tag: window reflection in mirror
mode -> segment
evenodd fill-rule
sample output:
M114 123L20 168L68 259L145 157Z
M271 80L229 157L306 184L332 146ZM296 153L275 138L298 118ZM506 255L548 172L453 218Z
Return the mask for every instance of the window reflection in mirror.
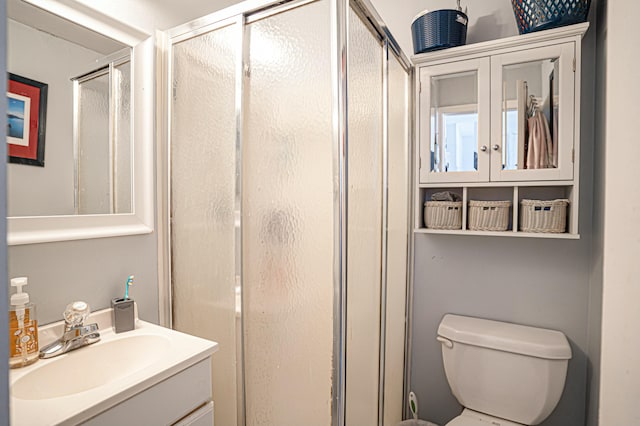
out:
M431 133L430 137L431 153L431 172L460 172L478 170L478 101L477 97L478 89L478 76L477 71L468 72L432 77L431 82Z
M44 167L19 164L8 164L8 216L12 217L87 214L122 213L132 211L131 130L130 105L131 81L128 62L111 65L114 52L130 51L129 47L21 1L7 0L7 68L10 73L48 84L48 98L46 107ZM106 67L112 70L105 108L99 109L85 108L82 101L74 106L76 78ZM92 130L92 149L74 148L74 138L80 138L83 129L74 129L74 123L79 124L82 109L91 110L94 115L89 121L93 124L99 122L102 130L106 135L97 136L97 127ZM91 178L80 179L83 170L91 170ZM128 93L117 102L113 93ZM84 166L77 161L87 161ZM83 187L83 194L78 193Z
M502 144L502 163L505 170L553 168L558 167L558 121L559 87L558 82L559 62L557 58L510 65L503 67Z

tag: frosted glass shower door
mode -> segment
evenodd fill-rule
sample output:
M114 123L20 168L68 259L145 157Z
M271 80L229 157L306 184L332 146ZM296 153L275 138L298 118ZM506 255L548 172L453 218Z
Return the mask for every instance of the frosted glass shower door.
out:
M221 425L237 425L238 396L236 343L239 338L238 312L236 311L235 225L236 169L236 109L235 100L237 48L240 33L238 26L228 26L178 43L173 46L172 58L173 88L171 126L171 214L173 327L180 331L217 341L220 349L215 355L212 371L213 394L215 399L215 423Z
M394 425L401 418L404 341L408 208L408 73L394 56L389 63L388 40L382 40L361 3L343 17L336 0L297 1L278 2L242 12L231 8L228 15L211 15L172 30L169 50L170 112L170 202L172 317L175 329L220 342L219 351L213 357L213 394L216 426L329 426ZM347 58L341 58L343 40L347 42Z
M384 426L394 426L402 419L403 401L406 296L407 282L409 191L409 92L410 84L409 75L391 51L388 62L388 168L387 181L388 185L387 220L386 301L384 392Z
M333 242L334 228L333 159L330 2L323 0L297 7L247 24L245 33L249 46L248 62L250 66L244 85L245 94L243 147L243 307L247 425L284 426L326 426L331 424L333 336Z
M126 62L113 66L112 78L117 101L113 103L114 111L113 129L114 133L114 150L113 154L114 162L113 168L114 182L114 205L113 212L118 213L127 213L132 212L132 184L133 180L132 173L131 116L131 61Z
M76 112L75 126L76 158L76 214L123 214L132 212L131 125L131 65L128 59L112 62L107 67L75 79L76 96L74 102L74 108Z
M109 73L107 69L84 81L78 83L77 119L77 209L79 214L107 214L112 212L112 201L111 145L109 123L111 111L110 104L110 95L111 91Z
M383 45L350 7L349 14L348 57L348 167L347 324L346 361L346 426L378 425L379 372L381 295L382 241L383 89Z

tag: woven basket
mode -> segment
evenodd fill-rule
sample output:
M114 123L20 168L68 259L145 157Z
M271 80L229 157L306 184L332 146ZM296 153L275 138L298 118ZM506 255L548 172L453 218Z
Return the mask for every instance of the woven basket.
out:
M587 21L591 0L511 0L512 6L520 34L524 34L583 22Z
M509 212L511 205L511 201L483 201L471 200L469 203L469 229L476 231L507 231L509 222Z
M547 201L539 200L530 200L524 199L521 201L520 214L520 230L524 232L545 233L562 233L566 232L566 225L567 207L570 200L560 199Z
M463 45L466 43L468 16L461 12L456 10L445 9L428 12L425 12L415 17L411 25L414 53L416 54Z
M446 229L453 230L462 228L462 201L427 201L424 205L424 218L425 226L430 229Z

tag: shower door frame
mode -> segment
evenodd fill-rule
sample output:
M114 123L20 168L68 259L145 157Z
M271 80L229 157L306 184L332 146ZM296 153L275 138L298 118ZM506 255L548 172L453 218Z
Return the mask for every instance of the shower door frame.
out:
M332 56L332 81L334 214L333 329L331 412L331 426L345 426L346 394L345 371L346 361L347 215L348 161L347 157L348 135L347 61L348 15L350 6L357 11L384 46L383 51L386 59L383 66L383 204L384 220L382 230L384 242L386 238L388 164L388 63L390 55L394 55L406 72L409 86L414 80L413 66L402 51L386 25L368 0L248 0L163 32L157 31L157 65L158 84L156 89L157 105L157 198L156 202L158 246L159 323L172 328L171 253L171 144L172 88L171 51L173 44L228 26L235 26L239 32L236 71L236 203L235 212L242 212L242 165L244 74L248 51L246 44L245 24L318 1L330 1ZM238 406L238 425L246 426L243 342L244 335L242 285L242 217L238 214L235 221L237 230L235 248L236 282L240 289L241 311L240 315L241 333L237 341L236 356L240 370L237 380L239 397ZM413 281L413 208L409 205L407 211L407 278L405 304L405 334L403 407L406 407L410 376L409 372L411 331L410 324ZM378 413L378 425L382 426L384 417L384 356L386 323L385 306L387 288L386 267L383 265L380 310L380 359ZM412 193L414 166L410 159L414 143L413 90L407 90L407 192ZM386 244L383 245L382 259L386 261ZM407 199L411 205L413 197L409 195Z

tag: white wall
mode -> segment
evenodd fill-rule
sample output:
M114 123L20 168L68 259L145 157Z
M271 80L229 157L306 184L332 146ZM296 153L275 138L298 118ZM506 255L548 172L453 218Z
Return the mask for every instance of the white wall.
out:
M178 2L174 0L114 0L107 2L103 0L76 0L148 32L158 29L167 29L240 2L235 0L194 0ZM492 0L472 1L468 0L462 2L463 9L467 5L470 20L466 43L474 43L518 34L512 10L508 1L502 0ZM393 0L371 0L373 5L382 17L407 56L411 56L413 51L410 27L413 17L426 9L432 10L455 7L455 0L404 0L400 2Z
M47 112L45 142L45 167L16 164L8 164L8 216L58 215L74 213L74 163L73 140L73 82L69 80L103 55L62 39L12 20L8 20L7 67L9 72L48 84Z
M187 0L183 1L167 0L77 0L77 1L118 19L128 24L151 33L157 29L166 30L239 2L234 0Z
M637 405L640 400L640 290L640 261L640 229L638 222L640 207L640 191L635 187L640 180L640 168L637 163L640 156L640 143L636 124L640 115L640 85L635 81L640 65L637 44L640 39L640 27L636 21L640 13L640 3L632 0L611 0L607 2L606 47L607 51L606 72L606 134L604 181L605 196L604 209L603 290L601 386L600 405L600 424L604 426L613 425L640 425L640 412Z

